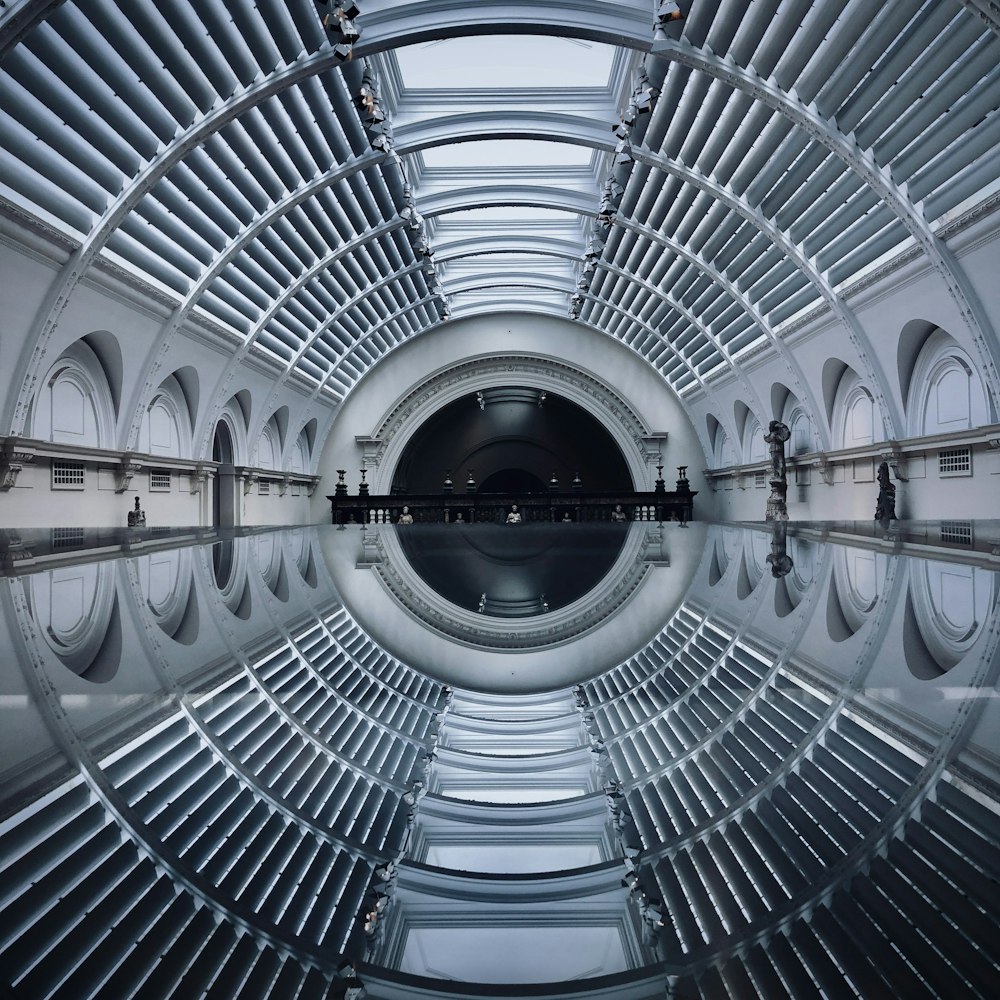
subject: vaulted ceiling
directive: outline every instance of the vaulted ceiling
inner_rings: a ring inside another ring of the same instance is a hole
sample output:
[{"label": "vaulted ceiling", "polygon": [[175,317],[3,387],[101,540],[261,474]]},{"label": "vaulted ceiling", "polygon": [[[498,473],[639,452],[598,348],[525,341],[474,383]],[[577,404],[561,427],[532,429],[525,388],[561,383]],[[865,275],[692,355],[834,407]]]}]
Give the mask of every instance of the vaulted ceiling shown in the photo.
[{"label": "vaulted ceiling", "polygon": [[944,221],[997,188],[1000,171],[1000,14],[985,0],[684,2],[680,19],[658,21],[674,4],[588,0],[362,1],[358,6],[297,0],[135,2],[131,0],[10,0],[0,6],[0,198],[61,236],[72,256],[36,333],[41,346],[68,296],[94,267],[127,272],[176,304],[164,340],[188,321],[219,326],[238,337],[240,355],[266,354],[283,374],[335,406],[386,352],[450,318],[508,309],[567,315],[620,340],[647,359],[683,398],[692,398],[758,351],[783,355],[793,379],[799,365],[783,338],[790,326],[820,306],[842,321],[862,359],[870,354],[866,333],[845,300],[843,289],[894,255],[923,255],[941,276],[988,359],[995,334],[960,261],[937,234]]}]

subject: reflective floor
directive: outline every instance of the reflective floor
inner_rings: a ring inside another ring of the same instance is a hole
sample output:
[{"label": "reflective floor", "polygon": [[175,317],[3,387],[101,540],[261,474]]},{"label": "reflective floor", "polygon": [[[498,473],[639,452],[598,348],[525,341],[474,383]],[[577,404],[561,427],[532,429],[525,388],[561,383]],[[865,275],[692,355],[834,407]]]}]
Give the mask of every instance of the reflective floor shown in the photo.
[{"label": "reflective floor", "polygon": [[0,994],[19,998],[549,996],[618,998],[995,997],[1000,991],[998,930],[1000,523],[955,521],[935,523],[688,524],[463,526],[460,536],[420,526],[350,526],[219,534],[212,529],[0,532]]}]

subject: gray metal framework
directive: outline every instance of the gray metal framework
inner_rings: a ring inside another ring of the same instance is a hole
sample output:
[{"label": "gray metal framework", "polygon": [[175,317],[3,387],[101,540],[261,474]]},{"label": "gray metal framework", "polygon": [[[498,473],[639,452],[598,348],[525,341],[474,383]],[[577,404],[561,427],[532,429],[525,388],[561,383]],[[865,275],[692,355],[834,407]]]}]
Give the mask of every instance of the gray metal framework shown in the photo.
[{"label": "gray metal framework", "polygon": [[[579,321],[628,343],[649,359],[684,400],[699,397],[747,351],[777,353],[787,371],[787,383],[813,418],[820,410],[780,332],[790,319],[817,306],[827,306],[849,332],[851,358],[874,393],[887,439],[902,434],[902,421],[866,332],[839,290],[891,254],[917,251],[939,275],[960,314],[988,385],[1000,397],[997,335],[960,261],[936,233],[948,213],[987,195],[1000,181],[997,150],[1000,50],[993,4],[901,0],[890,5],[771,0],[747,19],[743,2],[684,5],[687,18],[664,35],[647,3],[480,2],[363,3],[351,62],[340,63],[311,4],[270,1],[236,6],[182,0],[167,7],[20,0],[0,11],[0,195],[12,210],[38,217],[74,248],[16,363],[20,391],[2,418],[6,432],[22,434],[51,336],[75,288],[96,269],[119,266],[161,289],[175,303],[132,395],[120,446],[131,449],[172,340],[187,321],[216,324],[238,340],[236,360],[262,352],[290,378],[307,382],[318,403],[335,406],[385,353],[446,319],[502,308],[562,314],[580,293]],[[488,34],[514,47],[528,33],[618,47],[609,79],[586,87],[500,87],[466,90],[442,68],[440,87],[409,87],[396,59],[399,47]],[[567,143],[591,149],[588,166],[427,166],[424,152],[497,138]],[[382,82],[382,103],[395,127],[391,154],[371,148],[354,100],[365,69]],[[582,259],[606,178],[614,173],[624,188],[594,270],[581,274],[566,268],[567,254]],[[636,117],[617,165],[613,115],[626,109],[639,69],[660,92],[649,113]],[[410,198],[422,215],[435,269],[421,269],[399,218]],[[507,219],[462,219],[463,211],[520,205]],[[218,413],[232,388],[228,377],[217,387],[211,413]],[[536,275],[527,290],[518,270]]]}]

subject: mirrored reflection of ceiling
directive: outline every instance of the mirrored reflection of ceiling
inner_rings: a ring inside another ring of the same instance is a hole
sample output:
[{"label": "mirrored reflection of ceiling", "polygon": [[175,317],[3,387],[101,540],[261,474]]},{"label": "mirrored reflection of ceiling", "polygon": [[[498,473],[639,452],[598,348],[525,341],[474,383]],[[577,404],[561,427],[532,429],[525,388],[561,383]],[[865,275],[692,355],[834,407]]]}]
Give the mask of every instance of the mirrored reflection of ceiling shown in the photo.
[{"label": "mirrored reflection of ceiling", "polygon": [[[674,526],[660,544],[678,563],[692,538],[697,554],[677,605],[650,604],[648,635],[619,615],[605,619],[603,644],[567,643],[559,654],[588,660],[581,682],[536,693],[499,695],[443,685],[416,643],[394,656],[351,609],[377,592],[372,568],[326,542],[351,535],[332,526],[276,532],[85,532],[64,547],[57,531],[0,532],[0,650],[0,843],[3,927],[0,981],[15,1000],[135,995],[245,997],[292,993],[303,1000],[501,997],[625,1000],[666,995],[718,1000],[720,982],[751,984],[760,998],[826,996],[840,1000],[861,996],[989,997],[1000,968],[996,938],[995,835],[1000,806],[1000,525],[951,521],[944,524],[827,524]],[[467,674],[481,654],[464,648]]]},{"label": "mirrored reflection of ceiling", "polygon": [[612,569],[628,533],[622,525],[589,525],[582,534],[574,524],[470,525],[416,525],[413,531],[400,531],[399,538],[404,554],[417,574],[442,597],[456,605],[493,617],[511,619],[534,617],[562,608],[585,596]]}]

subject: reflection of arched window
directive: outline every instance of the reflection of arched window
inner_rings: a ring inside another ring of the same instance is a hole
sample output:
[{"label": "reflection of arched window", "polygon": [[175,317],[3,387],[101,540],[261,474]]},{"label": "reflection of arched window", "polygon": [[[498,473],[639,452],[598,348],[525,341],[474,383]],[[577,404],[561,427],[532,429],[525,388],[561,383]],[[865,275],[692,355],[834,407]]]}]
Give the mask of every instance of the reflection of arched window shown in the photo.
[{"label": "reflection of arched window", "polygon": [[179,642],[190,645],[197,637],[199,624],[197,602],[194,590],[191,563],[191,552],[187,549],[174,549],[139,557],[136,561],[136,565],[140,586],[148,608],[155,621],[165,634]]},{"label": "reflection of arched window", "polygon": [[84,341],[79,341],[66,350],[46,374],[33,408],[31,435],[42,440],[86,446],[109,448],[114,447],[115,415],[110,388],[104,371],[94,351]]},{"label": "reflection of arched window", "polygon": [[857,632],[866,621],[874,609],[880,595],[887,568],[887,561],[884,555],[865,549],[840,546],[834,551],[834,570],[828,610],[828,626],[833,639],[840,641]]},{"label": "reflection of arched window", "polygon": [[834,448],[850,448],[873,444],[876,435],[874,399],[870,391],[853,372],[848,371],[844,376],[838,389],[833,415]]},{"label": "reflection of arched window", "polygon": [[907,430],[912,436],[920,436],[970,429],[990,422],[989,406],[981,378],[970,358],[945,331],[938,330],[928,338],[918,357],[911,380],[907,412]]},{"label": "reflection of arched window", "polygon": [[288,597],[288,587],[281,547],[281,535],[275,532],[271,532],[255,537],[255,555],[258,567],[265,584],[280,600],[285,601]]},{"label": "reflection of arched window", "polygon": [[115,564],[106,562],[63,568],[35,574],[29,579],[32,609],[40,632],[48,646],[60,661],[75,674],[92,682],[103,683],[112,679],[119,669],[121,653],[121,632],[114,577]]},{"label": "reflection of arched window", "polygon": [[755,589],[767,569],[766,559],[770,552],[770,544],[771,538],[770,534],[760,531],[748,531],[744,541],[747,559],[747,569],[751,586]]},{"label": "reflection of arched window", "polygon": [[246,565],[246,539],[225,539],[214,544],[212,549],[213,573],[220,596],[229,610],[238,617],[245,620],[249,618],[251,610],[251,597]]},{"label": "reflection of arched window", "polygon": [[904,636],[904,650],[909,668],[918,678],[929,679],[950,669],[961,660],[980,636],[991,615],[995,599],[995,573],[981,568],[957,564],[913,560],[910,565],[910,586]]}]

